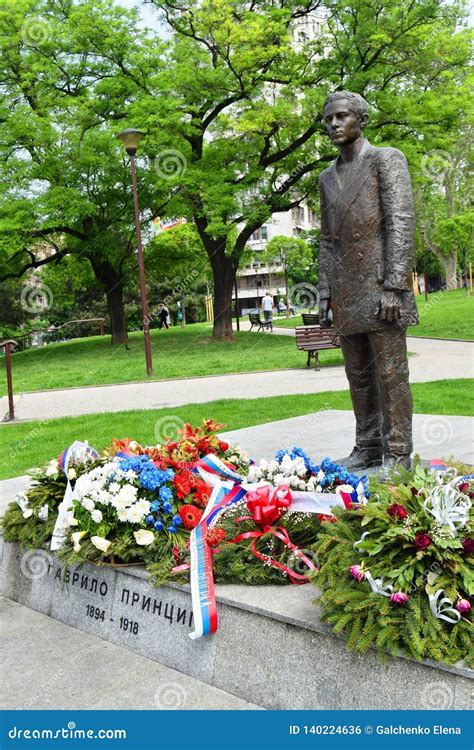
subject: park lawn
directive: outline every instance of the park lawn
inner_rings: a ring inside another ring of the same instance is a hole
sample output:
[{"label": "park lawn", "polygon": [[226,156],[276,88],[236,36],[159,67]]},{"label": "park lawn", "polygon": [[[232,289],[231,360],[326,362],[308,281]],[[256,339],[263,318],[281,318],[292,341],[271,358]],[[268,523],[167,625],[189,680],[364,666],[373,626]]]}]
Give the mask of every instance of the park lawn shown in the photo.
[{"label": "park lawn", "polygon": [[[474,340],[474,296],[468,297],[464,289],[456,289],[456,290],[436,292],[428,295],[428,299],[426,302],[423,294],[416,297],[419,315],[419,325],[408,328],[408,335],[440,338]],[[274,320],[274,327],[281,327],[292,328],[303,324],[301,316]]]},{"label": "park lawn", "polygon": [[[306,354],[296,349],[295,338],[254,332],[238,332],[232,342],[217,343],[211,339],[212,328],[209,324],[199,323],[183,327],[173,327],[169,330],[155,330],[151,331],[154,372],[153,380],[168,379],[229,373],[274,370],[288,368],[304,368],[306,364]],[[143,332],[133,332],[126,346],[111,347],[109,336],[84,338],[12,354],[13,387],[15,393],[56,388],[117,383],[146,380]],[[337,349],[321,352],[321,366],[342,364],[342,355]],[[0,396],[6,393],[6,380],[3,359],[0,365]]]},{"label": "park lawn", "polygon": [[[23,474],[32,467],[45,464],[50,458],[58,456],[61,451],[75,440],[87,440],[100,451],[115,438],[131,437],[144,444],[156,444],[158,432],[168,425],[174,429],[186,420],[197,425],[202,419],[212,418],[226,425],[228,431],[316,412],[322,409],[352,409],[348,391],[331,392],[250,399],[228,399],[156,410],[127,411],[12,424],[6,423],[0,426],[0,480]],[[447,415],[474,415],[474,406],[468,397],[473,381],[460,379],[413,384],[414,412]]]}]

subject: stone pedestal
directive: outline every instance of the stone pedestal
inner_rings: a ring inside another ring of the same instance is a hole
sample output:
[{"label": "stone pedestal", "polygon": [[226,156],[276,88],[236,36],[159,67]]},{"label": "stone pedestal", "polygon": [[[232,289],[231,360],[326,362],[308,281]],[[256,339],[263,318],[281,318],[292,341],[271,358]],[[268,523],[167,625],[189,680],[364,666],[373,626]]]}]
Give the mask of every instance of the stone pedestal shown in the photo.
[{"label": "stone pedestal", "polygon": [[56,559],[45,550],[26,551],[0,540],[2,546],[0,570],[0,594],[75,627],[81,629],[269,709],[470,709],[474,693],[473,671],[459,666],[451,668],[437,664],[390,657],[383,666],[374,652],[362,655],[347,651],[343,640],[333,635],[328,626],[320,621],[317,607],[312,604],[316,589],[312,586],[258,587],[231,585],[217,587],[219,631],[213,636],[193,642],[188,635],[193,630],[190,587],[173,585],[153,589],[144,569],[99,567],[87,564],[65,572]]}]

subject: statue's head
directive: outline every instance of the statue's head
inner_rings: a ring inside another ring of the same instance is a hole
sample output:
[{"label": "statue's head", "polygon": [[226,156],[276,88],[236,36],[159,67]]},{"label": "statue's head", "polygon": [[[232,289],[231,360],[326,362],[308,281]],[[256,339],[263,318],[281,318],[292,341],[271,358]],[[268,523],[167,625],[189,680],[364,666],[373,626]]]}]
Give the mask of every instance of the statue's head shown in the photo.
[{"label": "statue's head", "polygon": [[356,93],[345,91],[338,91],[329,95],[325,102],[323,110],[323,117],[327,132],[330,138],[335,145],[341,146],[349,144],[358,138],[362,133],[367,123],[368,117],[368,105],[366,100],[360,95]]}]

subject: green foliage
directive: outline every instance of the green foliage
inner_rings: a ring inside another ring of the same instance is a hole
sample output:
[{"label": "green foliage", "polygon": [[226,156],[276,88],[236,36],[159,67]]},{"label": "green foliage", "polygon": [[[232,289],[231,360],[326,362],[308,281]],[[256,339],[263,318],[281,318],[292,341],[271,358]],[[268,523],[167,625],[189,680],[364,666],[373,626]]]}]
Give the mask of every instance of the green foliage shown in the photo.
[{"label": "green foliage", "polygon": [[[433,475],[419,466],[412,472],[400,472],[389,485],[371,479],[371,500],[363,507],[353,510],[334,509],[338,521],[334,524],[325,524],[315,548],[322,561],[320,573],[310,576],[321,593],[316,602],[322,607],[322,618],[330,624],[335,632],[347,636],[347,646],[360,652],[375,648],[383,659],[387,651],[393,654],[404,653],[416,659],[431,659],[453,664],[462,659],[471,667],[474,661],[472,646],[472,625],[467,614],[455,625],[432,616],[427,594],[434,594],[439,588],[454,603],[473,594],[473,560],[462,549],[460,537],[473,537],[474,529],[472,514],[469,523],[453,537],[435,525],[431,516],[424,510],[423,503],[435,485]],[[398,606],[387,597],[373,592],[367,581],[358,582],[349,574],[349,567],[359,565],[362,572],[370,570],[373,579],[384,579],[384,585],[391,584],[394,591],[407,593],[410,597],[406,604]],[[431,544],[424,550],[415,547],[415,534],[420,531],[431,535]],[[390,515],[387,510],[394,503],[402,504],[408,513],[405,520]],[[369,534],[360,542],[363,532]],[[467,467],[458,466],[460,473]]]}]

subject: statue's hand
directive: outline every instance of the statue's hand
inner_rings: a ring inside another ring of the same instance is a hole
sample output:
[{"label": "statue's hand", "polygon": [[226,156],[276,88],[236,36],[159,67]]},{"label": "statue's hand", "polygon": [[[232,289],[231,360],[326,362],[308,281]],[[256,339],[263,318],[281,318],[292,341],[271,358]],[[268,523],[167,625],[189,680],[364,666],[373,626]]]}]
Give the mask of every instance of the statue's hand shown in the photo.
[{"label": "statue's hand", "polygon": [[319,305],[319,322],[321,327],[330,327],[330,322],[328,316],[330,300],[326,298],[327,299],[321,299]]},{"label": "statue's hand", "polygon": [[402,298],[401,292],[393,290],[384,290],[377,309],[374,313],[386,322],[393,322],[401,318]]}]

